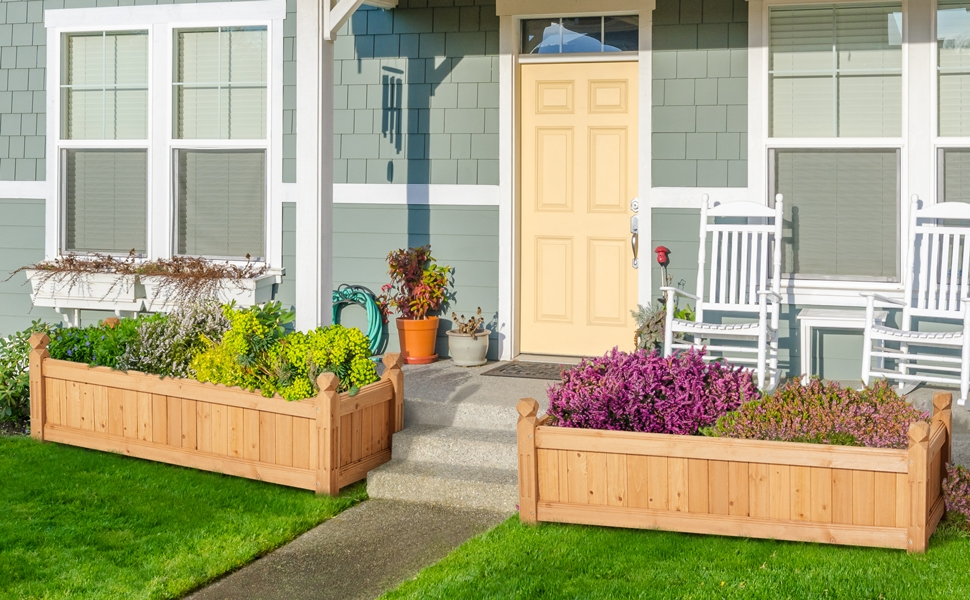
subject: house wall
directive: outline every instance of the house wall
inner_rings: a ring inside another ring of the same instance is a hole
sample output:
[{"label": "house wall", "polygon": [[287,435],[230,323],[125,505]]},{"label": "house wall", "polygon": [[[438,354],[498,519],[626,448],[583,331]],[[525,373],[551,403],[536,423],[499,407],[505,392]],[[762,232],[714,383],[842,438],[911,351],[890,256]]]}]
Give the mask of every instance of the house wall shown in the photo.
[{"label": "house wall", "polygon": [[45,200],[25,199],[0,199],[0,274],[0,337],[27,328],[32,320],[41,319],[56,323],[60,318],[52,310],[43,308],[32,309],[29,292],[29,286],[23,273],[8,279],[9,274],[24,265],[35,263],[44,258],[44,218]]}]

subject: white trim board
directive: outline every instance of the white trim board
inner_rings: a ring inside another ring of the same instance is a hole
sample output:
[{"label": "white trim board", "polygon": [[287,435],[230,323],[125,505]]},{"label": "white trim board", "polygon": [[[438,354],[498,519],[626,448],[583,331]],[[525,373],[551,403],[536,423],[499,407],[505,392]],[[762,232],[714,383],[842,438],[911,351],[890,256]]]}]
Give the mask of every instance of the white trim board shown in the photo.
[{"label": "white trim board", "polygon": [[46,181],[0,181],[0,199],[46,199],[48,194],[48,185]]},{"label": "white trim board", "polygon": [[334,204],[428,205],[433,206],[499,206],[500,187],[495,185],[434,185],[412,184],[334,184]]},{"label": "white trim board", "polygon": [[181,27],[194,21],[200,21],[206,24],[217,21],[231,27],[235,21],[248,23],[253,20],[283,20],[286,16],[286,3],[281,0],[255,0],[244,4],[234,5],[227,11],[227,3],[148,5],[113,7],[99,7],[68,9],[50,9],[45,11],[45,28],[69,28],[74,31],[90,28],[101,30],[117,27],[143,26],[176,22]]}]

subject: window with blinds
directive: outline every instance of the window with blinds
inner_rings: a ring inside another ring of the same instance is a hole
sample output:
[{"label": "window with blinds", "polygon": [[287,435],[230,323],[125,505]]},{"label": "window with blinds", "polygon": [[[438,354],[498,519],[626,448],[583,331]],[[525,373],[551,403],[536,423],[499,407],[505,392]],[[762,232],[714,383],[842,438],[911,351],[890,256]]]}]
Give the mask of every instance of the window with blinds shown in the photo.
[{"label": "window with blinds", "polygon": [[64,118],[61,123],[62,139],[87,140],[114,140],[127,139],[142,140],[147,138],[148,108],[148,36],[146,31],[132,32],[101,32],[66,35],[64,41],[63,66],[61,72],[61,93]]},{"label": "window with blinds", "polygon": [[179,254],[211,257],[234,258],[249,257],[253,260],[262,260],[265,255],[265,192],[266,170],[265,150],[194,150],[182,149],[175,151],[177,198],[177,250]]},{"label": "window with blinds", "polygon": [[174,137],[182,139],[265,139],[267,132],[267,66],[268,40],[266,27],[198,29],[175,31],[176,44],[174,93],[175,99]]},{"label": "window with blinds", "polygon": [[855,5],[770,7],[770,52],[770,136],[786,138],[897,137],[902,136],[902,14],[901,3]]},{"label": "window with blinds", "polygon": [[940,0],[938,4],[937,20],[938,54],[938,101],[939,135],[945,137],[961,137],[970,136],[970,11],[970,2],[956,2],[945,0]]},{"label": "window with blinds", "polygon": [[938,156],[938,201],[943,202],[970,202],[970,149],[941,148],[937,150]]},{"label": "window with blinds", "polygon": [[147,184],[147,152],[143,150],[66,149],[61,152],[64,174],[62,178],[63,196],[65,200],[66,250],[70,252],[93,252],[127,254],[132,250],[142,255],[146,250]]},{"label": "window with blinds", "polygon": [[899,151],[895,149],[883,150],[856,149],[846,150],[778,150],[770,151],[770,189],[784,195],[785,223],[783,246],[783,271],[801,278],[844,278],[853,280],[898,281],[899,199]]}]

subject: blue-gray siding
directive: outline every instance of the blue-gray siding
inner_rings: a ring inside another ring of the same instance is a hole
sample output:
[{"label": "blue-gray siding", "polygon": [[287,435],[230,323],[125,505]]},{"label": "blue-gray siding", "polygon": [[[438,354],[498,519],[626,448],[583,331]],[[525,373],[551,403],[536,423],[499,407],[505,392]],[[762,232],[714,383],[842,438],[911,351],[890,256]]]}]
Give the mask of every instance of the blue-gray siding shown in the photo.
[{"label": "blue-gray siding", "polygon": [[10,273],[23,266],[42,260],[44,256],[45,205],[43,200],[0,199],[0,274],[0,337],[27,327],[33,319],[42,319],[52,322],[58,322],[58,316],[50,309],[32,308],[29,293],[30,289],[22,272],[11,277]]}]

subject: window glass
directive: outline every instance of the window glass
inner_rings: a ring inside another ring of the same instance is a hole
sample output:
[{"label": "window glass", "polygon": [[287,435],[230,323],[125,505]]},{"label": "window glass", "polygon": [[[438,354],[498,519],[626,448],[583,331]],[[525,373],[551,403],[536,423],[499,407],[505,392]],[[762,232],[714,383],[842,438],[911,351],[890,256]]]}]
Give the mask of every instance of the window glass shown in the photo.
[{"label": "window glass", "polygon": [[63,115],[61,135],[63,139],[113,140],[118,139],[147,139],[148,83],[148,32],[97,33],[65,35],[61,90]]},{"label": "window glass", "polygon": [[938,86],[939,136],[970,136],[970,11],[970,3],[939,1],[937,30],[938,42]]},{"label": "window glass", "polygon": [[266,139],[267,122],[267,30],[262,27],[224,28],[204,30],[181,30],[176,32],[175,107],[175,137],[183,139]]},{"label": "window glass", "polygon": [[637,16],[625,16],[621,17],[579,17],[523,20],[522,54],[593,53],[629,51],[637,51],[639,47],[639,20]]},{"label": "window glass", "polygon": [[902,133],[902,20],[901,4],[893,3],[874,5],[791,7],[772,7],[770,14],[770,53],[771,137],[899,137]]},{"label": "window glass", "polygon": [[955,202],[970,202],[970,149],[940,149],[939,154],[939,195],[940,201]]},{"label": "window glass", "polygon": [[784,194],[785,226],[783,249],[783,269],[785,273],[808,277],[897,280],[898,208],[898,150],[853,150],[773,150],[773,192]]},{"label": "window glass", "polygon": [[98,252],[127,254],[133,249],[141,255],[146,251],[147,176],[147,152],[143,150],[71,150],[62,151],[66,175],[63,186],[66,209],[65,229],[66,250],[70,252]]},{"label": "window glass", "polygon": [[266,163],[264,150],[176,150],[178,198],[178,253],[200,256],[261,259],[264,255],[265,191]]}]

